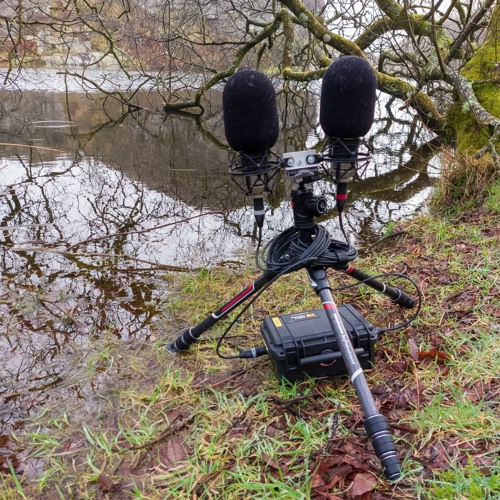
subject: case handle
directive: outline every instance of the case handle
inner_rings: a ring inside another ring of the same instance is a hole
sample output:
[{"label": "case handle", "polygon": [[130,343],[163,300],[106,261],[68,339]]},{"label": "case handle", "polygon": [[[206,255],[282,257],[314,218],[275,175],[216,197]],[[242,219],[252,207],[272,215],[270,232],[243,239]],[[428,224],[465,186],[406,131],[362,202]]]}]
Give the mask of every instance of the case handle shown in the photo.
[{"label": "case handle", "polygon": [[[326,363],[342,358],[342,355],[340,351],[325,351],[322,353],[314,356],[310,356],[299,360],[299,364],[301,367],[313,364]],[[358,357],[365,353],[365,349],[360,347],[353,350]]]}]

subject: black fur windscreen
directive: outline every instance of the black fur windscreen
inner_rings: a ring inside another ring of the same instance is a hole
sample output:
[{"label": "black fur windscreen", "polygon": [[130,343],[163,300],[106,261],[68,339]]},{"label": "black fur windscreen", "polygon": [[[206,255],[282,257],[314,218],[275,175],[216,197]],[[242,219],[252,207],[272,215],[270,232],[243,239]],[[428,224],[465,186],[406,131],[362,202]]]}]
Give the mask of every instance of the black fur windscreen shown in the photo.
[{"label": "black fur windscreen", "polygon": [[263,153],[276,143],[279,133],[279,122],[276,101],[276,94],[272,82],[263,74],[253,69],[243,69],[234,74],[227,82],[223,91],[223,106],[224,126],[226,138],[231,148],[236,151],[250,155]]},{"label": "black fur windscreen", "polygon": [[374,71],[368,62],[357,56],[343,56],[330,65],[323,78],[322,84],[320,106],[320,124],[325,134],[330,137],[343,138],[350,138],[361,137],[367,134],[373,124],[376,98],[377,79]]}]

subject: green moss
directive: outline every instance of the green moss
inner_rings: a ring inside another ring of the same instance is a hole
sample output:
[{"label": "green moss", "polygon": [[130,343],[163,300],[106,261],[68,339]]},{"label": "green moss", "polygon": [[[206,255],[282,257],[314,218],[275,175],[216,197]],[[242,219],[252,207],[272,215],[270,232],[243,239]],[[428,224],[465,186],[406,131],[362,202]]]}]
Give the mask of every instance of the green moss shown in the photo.
[{"label": "green moss", "polygon": [[[493,11],[484,43],[479,47],[472,58],[464,67],[461,74],[471,81],[480,81],[499,77],[498,59],[500,52],[500,4]],[[490,136],[490,130],[486,127],[479,127],[472,113],[466,107],[457,104],[450,109],[448,116],[448,123],[456,133],[458,150],[463,151],[481,149],[486,143]],[[495,83],[474,84],[474,91],[481,105],[491,114],[500,118],[500,85]]]},{"label": "green moss", "polygon": [[[486,80],[499,77],[500,53],[500,5],[495,8],[491,19],[487,37],[484,43],[475,53],[473,57],[465,66],[462,71],[462,75],[471,81]],[[485,109],[495,116],[500,118],[500,85],[496,83],[474,85],[474,90],[479,100]]]},{"label": "green moss", "polygon": [[473,115],[470,111],[464,112],[464,110],[460,103],[456,103],[448,110],[447,123],[450,129],[454,131],[454,135],[456,140],[458,150],[462,152],[466,152],[471,150],[476,151],[481,149],[486,143],[489,133],[487,128],[479,126]]},{"label": "green moss", "polygon": [[495,65],[500,63],[498,59],[500,51],[500,5],[497,5],[494,9],[491,16],[486,36],[484,42],[476,51],[473,57],[464,67],[462,71],[463,76],[471,80],[478,80],[496,77],[495,72]]}]

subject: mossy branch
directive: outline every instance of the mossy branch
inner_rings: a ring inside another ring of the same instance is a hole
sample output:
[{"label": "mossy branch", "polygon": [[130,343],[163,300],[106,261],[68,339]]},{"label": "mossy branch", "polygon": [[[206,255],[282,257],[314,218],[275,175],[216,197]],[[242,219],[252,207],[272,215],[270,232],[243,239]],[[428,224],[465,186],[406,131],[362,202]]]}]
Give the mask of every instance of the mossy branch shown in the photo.
[{"label": "mossy branch", "polygon": [[438,53],[437,58],[445,58],[449,53],[452,41],[448,36],[445,31],[440,25],[430,21],[423,15],[412,14],[406,9],[393,0],[376,0],[378,6],[388,17],[392,22],[392,29],[404,30],[410,37],[421,36],[430,39],[436,47]]},{"label": "mossy branch", "polygon": [[[482,157],[487,151],[491,152],[495,165],[500,169],[500,163],[497,149],[499,144],[500,132],[500,115],[498,77],[495,73],[493,78],[484,79],[486,68],[491,65],[496,68],[494,61],[498,46],[497,26],[500,21],[500,5],[497,5],[493,10],[484,42],[467,64],[460,72],[452,69],[447,70],[446,80],[455,90],[462,107],[463,116],[471,116],[476,124],[482,127],[488,138],[486,143],[476,156]],[[470,140],[464,139],[464,135],[458,132],[459,146],[461,138],[463,148],[472,146]],[[483,145],[483,141],[474,145],[478,149]],[[475,131],[470,133],[478,135]]]},{"label": "mossy branch", "polygon": [[355,55],[365,58],[364,53],[357,44],[331,31],[322,23],[322,19],[306,8],[303,2],[299,0],[281,0],[280,3],[288,8],[297,18],[300,23],[317,39],[344,54]]},{"label": "mossy branch", "polygon": [[[378,88],[383,92],[405,101],[407,105],[415,109],[424,123],[431,129],[438,133],[444,130],[445,126],[445,119],[438,111],[432,99],[425,93],[418,90],[414,86],[407,82],[378,71],[375,71],[378,81]],[[290,80],[306,82],[321,79],[327,68],[322,68],[309,71],[295,71],[290,68],[283,69],[283,78]]]},{"label": "mossy branch", "polygon": [[376,71],[379,89],[388,94],[406,101],[407,105],[415,109],[424,123],[431,129],[438,133],[444,131],[445,127],[445,119],[439,112],[434,102],[427,94],[419,90],[407,82],[380,72]]},{"label": "mossy branch", "polygon": [[[445,124],[444,117],[440,114],[431,98],[407,82],[380,72],[376,72],[378,80],[378,86],[381,91],[399,98],[405,101],[417,111],[426,125],[434,130],[439,131],[444,129]],[[357,44],[331,32],[320,22],[320,18],[306,8],[303,2],[296,0],[281,0],[282,4],[289,8],[302,24],[320,41],[346,55],[356,55],[366,59],[364,52]],[[305,82],[320,79],[323,75],[326,69],[322,68],[309,71],[295,71],[288,67],[283,70],[283,75],[285,79]],[[369,44],[369,37],[362,39],[363,44]],[[404,10],[400,7],[398,13]],[[423,22],[426,26],[431,24]]]},{"label": "mossy branch", "polygon": [[[484,0],[484,1],[474,16],[473,16],[452,45],[449,51],[447,58],[447,63],[454,57],[456,53],[461,47],[464,42],[470,35],[473,31],[477,29],[485,15],[489,9],[497,0]],[[497,4],[496,10],[500,8]],[[494,16],[493,14],[492,20]]]},{"label": "mossy branch", "polygon": [[274,33],[276,32],[282,23],[284,18],[289,15],[285,9],[281,9],[276,15],[272,23],[256,35],[251,40],[238,50],[231,64],[226,70],[218,72],[214,75],[198,89],[193,99],[187,101],[171,103],[172,102],[166,102],[163,107],[164,111],[179,110],[198,107],[203,110],[201,104],[201,100],[204,94],[218,83],[234,74],[241,64],[246,54],[253,48],[270,37]]},{"label": "mossy branch", "polygon": [[500,125],[498,122],[494,127],[494,131],[491,137],[486,145],[476,154],[475,158],[479,159],[485,155],[488,151],[491,153],[495,167],[500,173],[500,157],[497,151],[496,147],[500,139]]},{"label": "mossy branch", "polygon": [[371,46],[380,36],[392,30],[394,23],[392,19],[388,17],[381,17],[370,24],[365,30],[354,42],[356,44],[360,47],[361,50],[365,50]]},{"label": "mossy branch", "polygon": [[493,132],[486,146],[475,156],[481,157],[489,150],[492,154],[496,166],[500,169],[500,165],[498,153],[496,149],[500,135],[500,119],[486,110],[479,101],[473,89],[473,83],[464,76],[455,71],[450,70],[447,74],[447,80],[455,89],[459,97],[460,102],[470,111],[479,125],[485,127],[491,127]]}]

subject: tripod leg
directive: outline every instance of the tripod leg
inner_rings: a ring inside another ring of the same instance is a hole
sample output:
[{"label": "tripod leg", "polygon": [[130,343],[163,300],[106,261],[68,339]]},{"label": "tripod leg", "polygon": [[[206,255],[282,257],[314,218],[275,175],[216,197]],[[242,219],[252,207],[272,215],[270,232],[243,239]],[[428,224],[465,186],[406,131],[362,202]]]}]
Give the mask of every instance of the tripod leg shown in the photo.
[{"label": "tripod leg", "polygon": [[266,271],[265,272],[217,310],[208,316],[197,325],[189,328],[182,333],[171,343],[166,347],[170,352],[175,353],[188,349],[194,343],[199,339],[201,335],[230,313],[233,310],[266,285],[276,276],[276,272]]},{"label": "tripod leg", "polygon": [[376,454],[382,464],[385,476],[392,481],[399,478],[402,466],[401,462],[396,452],[396,448],[387,419],[379,411],[375,403],[348,333],[344,325],[337,307],[334,301],[324,268],[307,268],[312,285],[322,302],[327,317],[334,333],[345,364],[356,392],[361,404],[365,419],[364,423],[367,433],[371,440]]},{"label": "tripod leg", "polygon": [[369,275],[349,264],[345,264],[335,268],[345,273],[359,281],[363,281],[367,285],[390,298],[393,302],[406,308],[414,308],[418,303],[408,294],[399,288],[390,286],[378,280],[373,278]]}]

